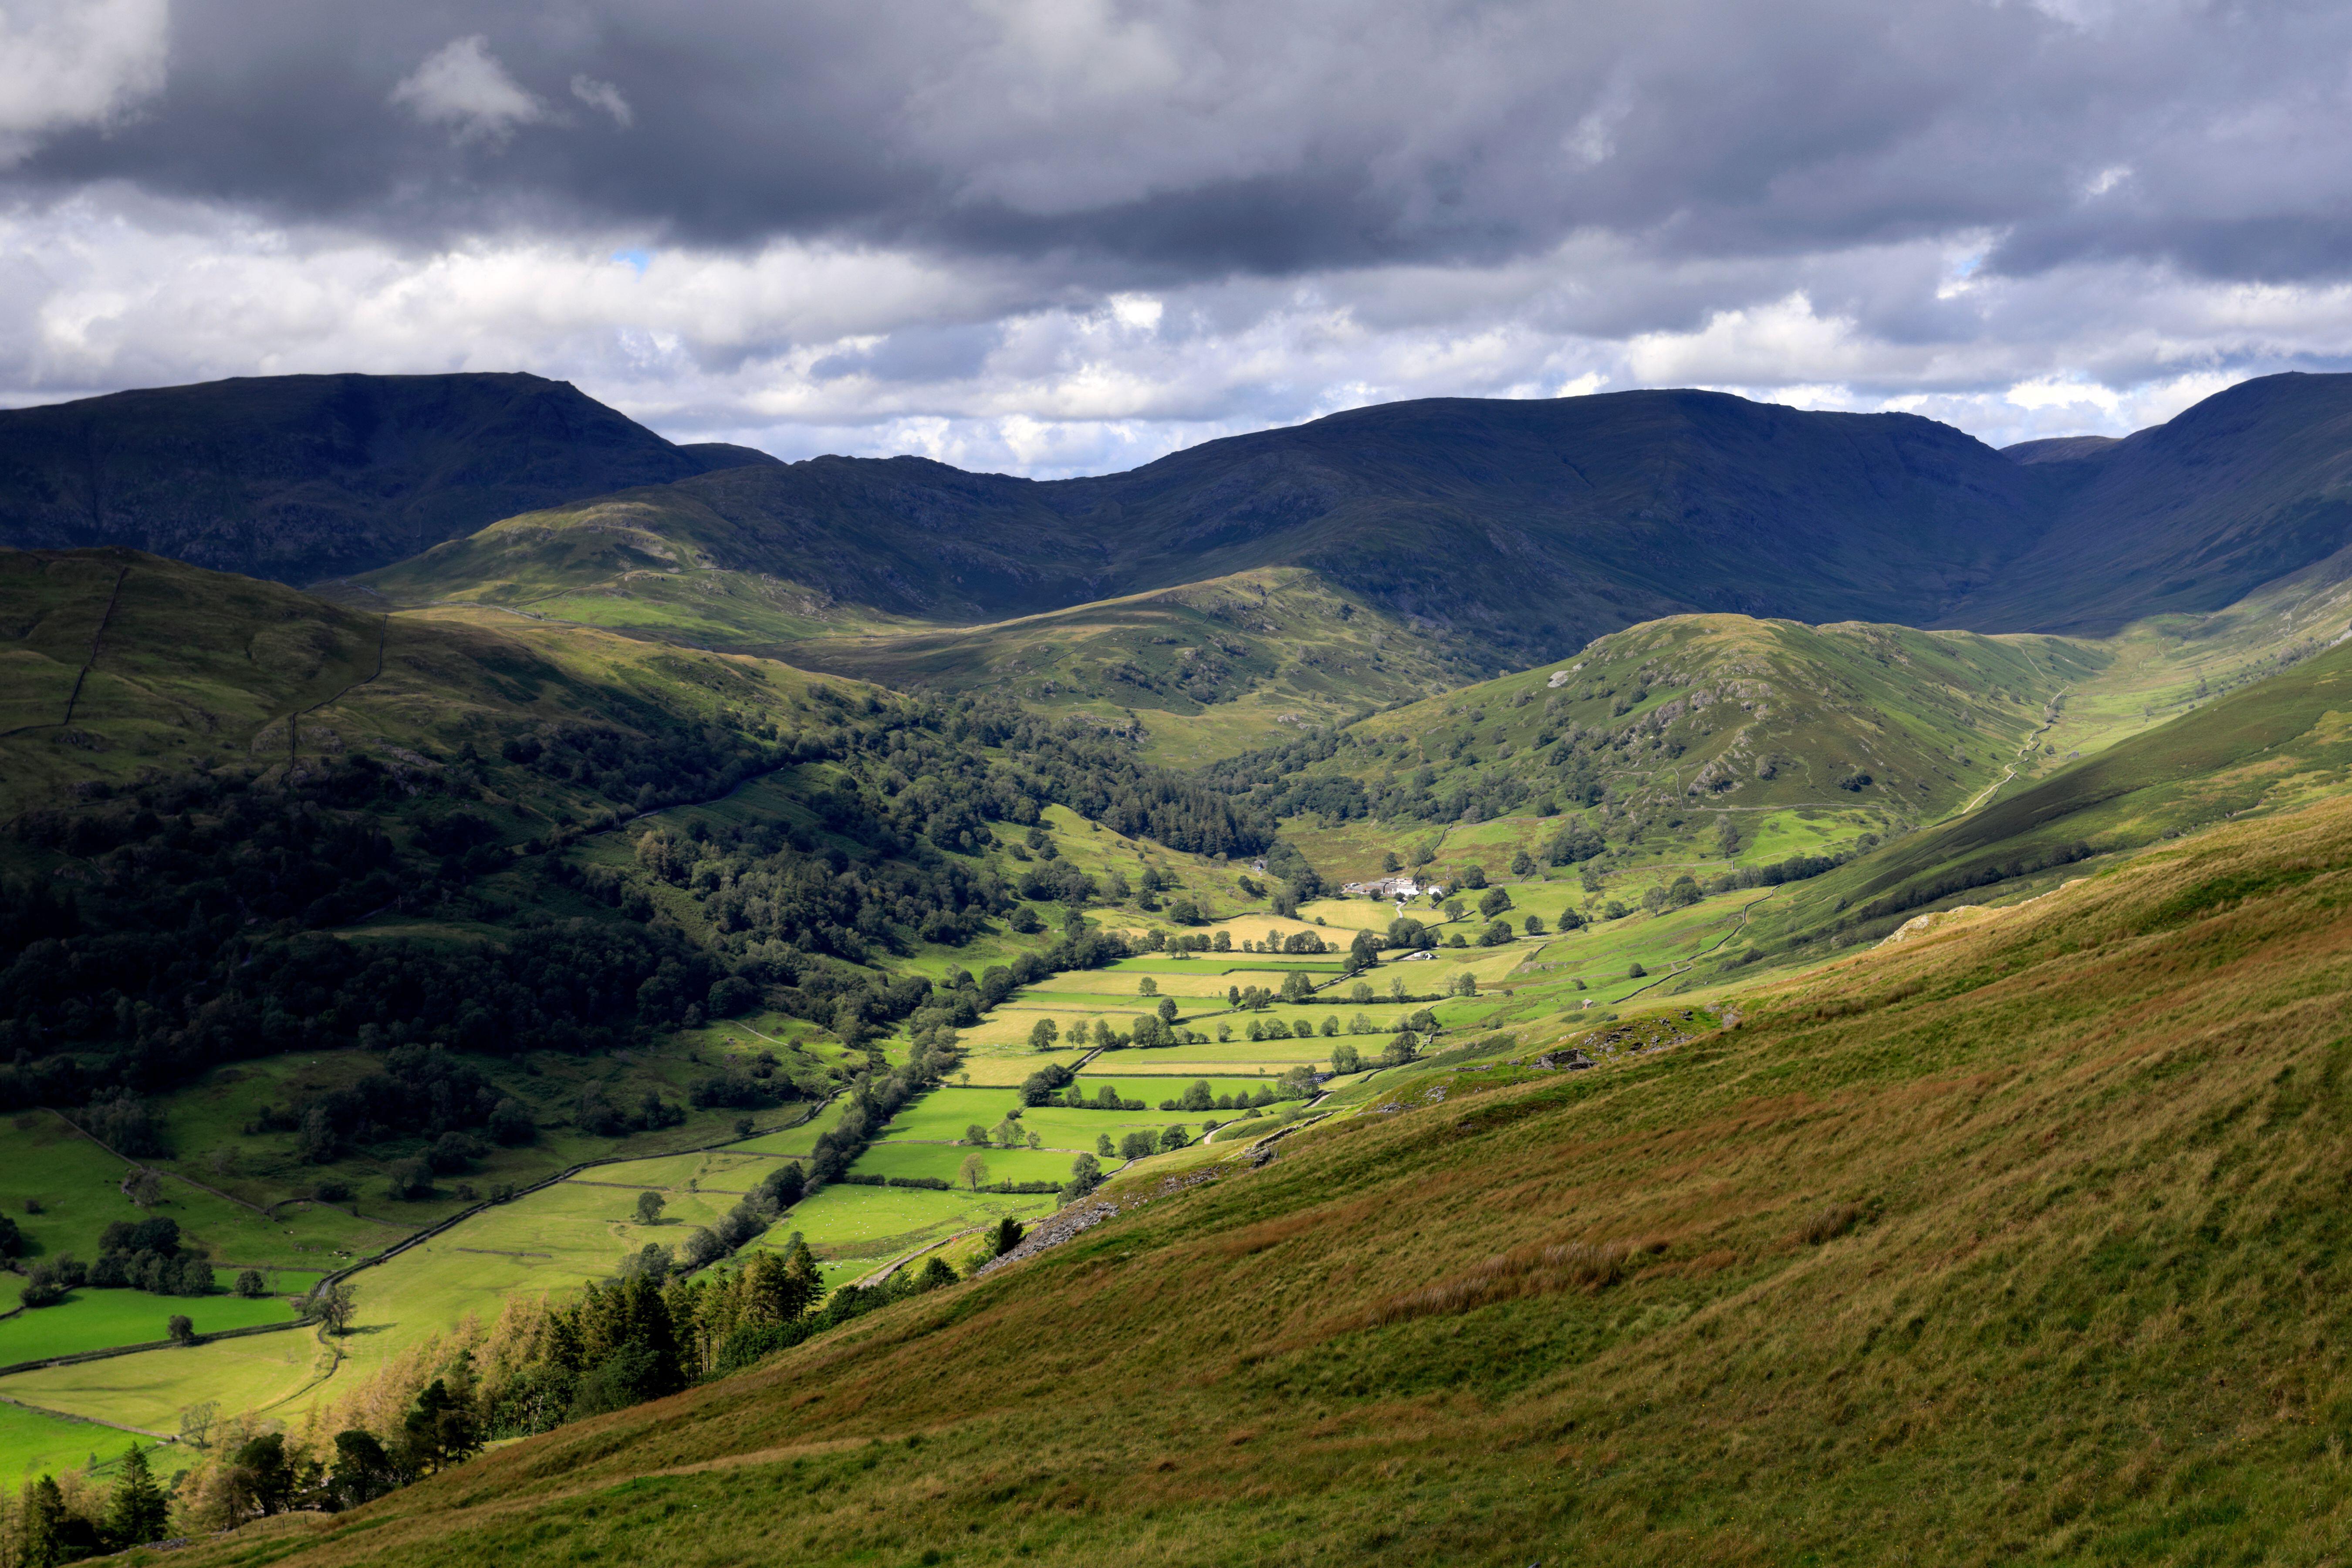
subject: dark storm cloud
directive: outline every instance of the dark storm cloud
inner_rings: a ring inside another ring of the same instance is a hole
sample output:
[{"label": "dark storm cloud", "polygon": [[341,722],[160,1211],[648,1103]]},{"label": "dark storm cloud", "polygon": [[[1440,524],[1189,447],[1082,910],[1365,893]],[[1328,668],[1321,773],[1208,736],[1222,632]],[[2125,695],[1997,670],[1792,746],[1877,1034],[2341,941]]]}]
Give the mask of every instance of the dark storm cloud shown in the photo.
[{"label": "dark storm cloud", "polygon": [[[1067,0],[920,6],[856,4],[285,5],[282,0],[181,0],[165,87],[126,123],[60,133],[13,176],[49,190],[100,179],[429,240],[457,230],[623,224],[696,244],[829,236],[943,251],[1110,261],[1168,279],[1237,271],[1279,274],[1399,260],[1487,260],[1541,249],[1579,230],[1613,231],[1676,255],[1794,254],[1979,228],[1998,239],[1991,264],[2030,272],[2077,258],[2155,257],[2221,277],[2305,277],[2341,272],[2347,255],[2345,76],[2352,18],[2342,7],[2053,6],[1797,0],[1789,4],[1094,4]],[[480,55],[530,106],[504,119],[429,114],[407,82],[438,52],[478,35]]]}]

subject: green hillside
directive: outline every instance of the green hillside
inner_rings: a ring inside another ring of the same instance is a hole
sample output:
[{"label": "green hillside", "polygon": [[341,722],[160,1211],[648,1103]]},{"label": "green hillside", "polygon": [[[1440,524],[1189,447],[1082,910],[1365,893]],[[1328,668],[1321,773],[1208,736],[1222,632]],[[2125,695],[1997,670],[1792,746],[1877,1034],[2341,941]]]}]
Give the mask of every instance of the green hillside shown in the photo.
[{"label": "green hillside", "polygon": [[[1670,617],[1596,639],[1572,660],[1453,690],[1285,747],[1236,759],[1213,774],[1279,815],[1302,818],[1295,836],[1329,880],[1380,874],[1379,855],[1426,844],[1442,868],[1477,848],[1507,859],[1516,847],[1541,857],[1564,826],[1592,836],[1573,859],[1610,852],[1601,868],[1645,862],[1730,866],[1769,853],[1790,822],[1831,827],[1837,837],[1894,834],[1954,811],[1993,787],[2065,691],[2097,674],[2107,658],[2101,647],[2047,638],[1997,638],[1852,624],[1816,627],[1722,616]],[[1507,819],[1522,824],[1515,846],[1462,831],[1465,826]]]},{"label": "green hillside", "polygon": [[1678,1010],[1586,1038],[1604,1065],[1578,1074],[1528,1070],[1528,1037],[1382,1081],[1262,1163],[1199,1164],[1191,1188],[1143,1170],[1108,1189],[1121,1212],[1035,1260],[882,1310],[743,1374],[498,1451],[349,1516],[300,1518],[190,1548],[190,1562],[551,1563],[623,1553],[640,1563],[1184,1560],[1486,1563],[1885,1562],[1890,1542],[1934,1562],[2332,1562],[2348,1523],[2336,1458],[2351,1390],[2329,1349],[2341,1316],[2339,1047],[2352,808],[2339,799],[2258,826],[2223,826],[2023,910],[1739,997],[1736,1029]]}]

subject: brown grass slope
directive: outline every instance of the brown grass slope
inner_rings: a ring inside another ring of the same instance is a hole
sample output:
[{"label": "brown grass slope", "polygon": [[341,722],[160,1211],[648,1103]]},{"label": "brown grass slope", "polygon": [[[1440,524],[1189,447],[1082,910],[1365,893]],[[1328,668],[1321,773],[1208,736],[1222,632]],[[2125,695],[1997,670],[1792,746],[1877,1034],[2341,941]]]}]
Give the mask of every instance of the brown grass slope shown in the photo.
[{"label": "brown grass slope", "polygon": [[1400,1085],[1402,1104],[1298,1136],[1274,1164],[1153,1200],[1034,1262],[901,1305],[736,1379],[513,1447],[351,1516],[281,1524],[186,1554],[188,1563],[2337,1563],[2352,1532],[2352,1386],[2345,1363],[2352,1058],[2352,801],[2185,840],[2093,881],[1949,933],[1859,957],[1747,998],[1742,1026],[1616,1067],[1478,1092],[1474,1074]]}]

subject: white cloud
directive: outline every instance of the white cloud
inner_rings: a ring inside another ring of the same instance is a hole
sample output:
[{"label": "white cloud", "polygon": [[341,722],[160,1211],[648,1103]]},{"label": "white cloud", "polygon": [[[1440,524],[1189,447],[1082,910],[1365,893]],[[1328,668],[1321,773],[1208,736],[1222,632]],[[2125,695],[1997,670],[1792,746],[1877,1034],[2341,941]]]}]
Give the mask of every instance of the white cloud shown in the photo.
[{"label": "white cloud", "polygon": [[2139,264],[2078,265],[2031,279],[1980,276],[1962,298],[1937,298],[1952,268],[1949,244],[1932,240],[1834,257],[1663,262],[1621,241],[1578,239],[1551,255],[1472,268],[1396,267],[1158,288],[1081,289],[1021,262],[930,258],[907,249],[777,241],[746,251],[700,248],[616,231],[563,239],[488,236],[416,254],[350,231],[272,225],[196,203],[167,204],[103,186],[45,207],[0,208],[0,404],[45,402],[125,386],[295,372],[523,370],[566,379],[677,439],[735,439],[786,456],[915,451],[975,468],[1049,475],[1125,468],[1202,440],[1381,401],[1434,395],[1549,396],[1656,385],[1704,385],[1811,407],[1906,410],[1951,422],[1997,444],[2055,434],[2126,434],[2250,374],[2352,366],[2352,287],[2219,284]]},{"label": "white cloud", "polygon": [[484,35],[458,37],[432,55],[394,89],[389,100],[411,110],[425,123],[449,128],[455,140],[502,145],[519,125],[539,122],[547,117],[546,106],[514,80],[489,49]]},{"label": "white cloud", "polygon": [[13,0],[0,10],[0,166],[26,156],[47,134],[72,127],[105,124],[160,90],[164,81],[169,39],[169,0]]},{"label": "white cloud", "polygon": [[616,85],[575,73],[571,81],[571,92],[581,101],[609,115],[617,125],[625,129],[634,125],[634,110]]}]

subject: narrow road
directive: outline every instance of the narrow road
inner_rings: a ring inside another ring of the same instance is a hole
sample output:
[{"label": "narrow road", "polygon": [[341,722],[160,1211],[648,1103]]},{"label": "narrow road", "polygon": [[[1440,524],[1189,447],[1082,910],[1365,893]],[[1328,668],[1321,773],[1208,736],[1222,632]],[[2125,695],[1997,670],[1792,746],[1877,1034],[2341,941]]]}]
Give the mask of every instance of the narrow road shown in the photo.
[{"label": "narrow road", "polygon": [[[2046,731],[2053,726],[2059,711],[2055,704],[2066,695],[2070,688],[2062,689],[2052,699],[2052,706],[2046,710],[2043,722],[2032,731],[2018,750],[2017,756],[2021,760]],[[2013,763],[2008,765],[2002,777],[1996,781],[1947,820],[1953,820],[1969,814],[2016,776],[2019,763]]]}]

